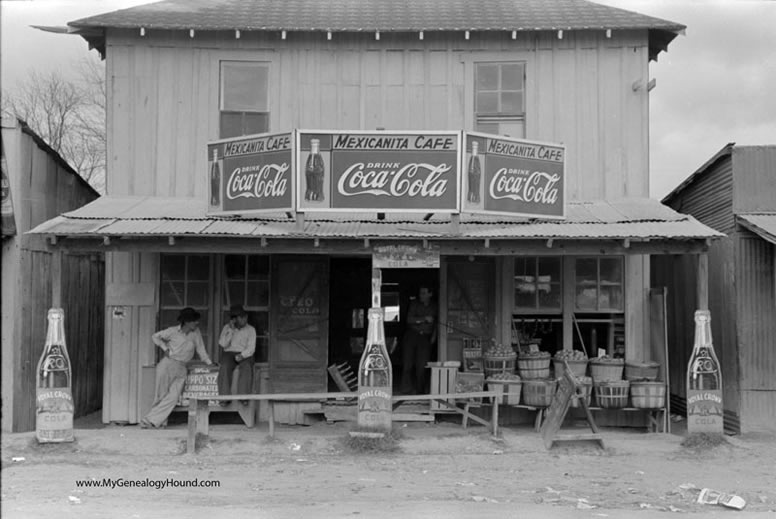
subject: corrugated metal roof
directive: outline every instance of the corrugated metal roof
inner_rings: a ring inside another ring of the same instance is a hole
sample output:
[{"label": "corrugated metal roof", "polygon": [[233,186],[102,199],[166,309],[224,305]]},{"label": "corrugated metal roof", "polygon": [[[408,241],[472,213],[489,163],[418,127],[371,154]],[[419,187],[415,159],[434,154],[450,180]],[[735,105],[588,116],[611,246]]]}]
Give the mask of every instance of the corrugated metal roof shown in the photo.
[{"label": "corrugated metal roof", "polygon": [[681,24],[583,0],[287,0],[166,0],[72,21],[69,25],[76,28],[105,28],[188,29],[207,30],[374,31],[516,30],[521,31],[591,29],[657,29],[678,33],[686,28]]},{"label": "corrugated metal roof", "polygon": [[742,225],[776,246],[776,213],[760,213],[758,214],[738,214],[737,219]]},{"label": "corrugated metal roof", "polygon": [[377,220],[375,213],[310,213],[305,215],[303,228],[299,229],[294,218],[276,214],[246,218],[228,217],[208,217],[206,201],[192,198],[130,197],[111,197],[105,196],[79,209],[62,215],[40,225],[29,232],[38,234],[79,237],[126,236],[192,236],[257,237],[402,238],[455,239],[477,238],[536,239],[695,239],[716,238],[724,236],[689,216],[678,213],[652,199],[627,199],[612,201],[571,202],[567,206],[567,218],[563,221],[534,220],[489,215],[463,214],[456,233],[449,215],[437,215],[426,221],[424,215],[402,214],[386,214],[386,220]]}]

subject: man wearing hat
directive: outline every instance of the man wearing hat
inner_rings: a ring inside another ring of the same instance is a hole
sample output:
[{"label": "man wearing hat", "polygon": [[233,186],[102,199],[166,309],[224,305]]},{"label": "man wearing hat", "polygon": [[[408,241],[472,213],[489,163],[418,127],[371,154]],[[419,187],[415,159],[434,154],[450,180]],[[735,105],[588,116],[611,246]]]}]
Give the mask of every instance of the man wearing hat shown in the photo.
[{"label": "man wearing hat", "polygon": [[[230,309],[230,321],[224,327],[219,338],[219,345],[223,348],[220,365],[218,380],[220,396],[232,394],[231,389],[235,367],[238,371],[237,394],[252,394],[252,377],[254,362],[253,358],[256,342],[256,331],[254,327],[247,323],[248,315],[242,305],[233,305]],[[221,405],[229,405],[230,401],[222,401]]]},{"label": "man wearing hat", "polygon": [[202,337],[198,327],[200,318],[200,314],[192,308],[188,307],[181,310],[177,319],[180,325],[170,327],[152,334],[152,342],[166,354],[156,367],[156,381],[155,400],[151,409],[148,413],[140,422],[141,428],[159,428],[165,426],[169,415],[176,405],[183,390],[187,374],[187,363],[193,358],[195,350],[201,360],[208,365],[213,364],[206,351]]}]

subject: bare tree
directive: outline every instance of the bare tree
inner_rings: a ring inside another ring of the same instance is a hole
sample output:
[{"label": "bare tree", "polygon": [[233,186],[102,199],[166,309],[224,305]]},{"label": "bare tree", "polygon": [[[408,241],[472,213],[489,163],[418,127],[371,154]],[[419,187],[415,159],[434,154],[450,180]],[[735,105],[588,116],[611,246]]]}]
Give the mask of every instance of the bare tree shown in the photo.
[{"label": "bare tree", "polygon": [[103,64],[92,58],[82,60],[77,67],[77,80],[66,79],[59,71],[40,72],[30,71],[25,79],[19,83],[13,92],[2,91],[2,108],[13,113],[25,122],[56,151],[87,181],[99,192],[104,192],[106,156],[105,108],[106,104],[104,70]]}]

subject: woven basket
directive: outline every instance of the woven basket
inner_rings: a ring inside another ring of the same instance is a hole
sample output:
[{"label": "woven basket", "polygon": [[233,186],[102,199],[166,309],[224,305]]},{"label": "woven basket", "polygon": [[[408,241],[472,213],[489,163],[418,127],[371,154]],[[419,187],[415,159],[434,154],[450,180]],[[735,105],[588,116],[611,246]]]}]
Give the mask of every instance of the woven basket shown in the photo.
[{"label": "woven basket", "polygon": [[666,385],[662,382],[635,381],[631,383],[631,399],[633,407],[649,409],[662,408],[665,406],[666,391]]},{"label": "woven basket", "polygon": [[483,357],[485,377],[488,378],[500,374],[510,374],[515,372],[515,362],[517,357],[516,353],[509,356],[492,357],[488,356]]},{"label": "woven basket", "polygon": [[[583,377],[586,375],[588,360],[566,360],[573,375],[578,378]],[[565,374],[564,360],[553,359],[555,378],[560,378]]]},{"label": "woven basket", "polygon": [[594,359],[589,360],[590,369],[590,373],[594,383],[597,383],[607,381],[621,381],[624,369],[624,362],[613,363],[611,362],[599,362]]},{"label": "woven basket", "polygon": [[593,385],[592,378],[584,376],[579,378],[581,385],[579,391],[582,395],[580,396],[573,395],[570,402],[570,407],[580,407],[579,399],[583,397],[588,407],[591,405],[592,385]]},{"label": "woven basket", "polygon": [[594,384],[597,405],[603,408],[622,408],[627,406],[628,402],[629,387],[630,385],[629,381],[609,381]]},{"label": "woven basket", "polygon": [[550,357],[524,357],[517,360],[520,376],[524,379],[545,379],[550,377]]},{"label": "woven basket", "polygon": [[522,381],[518,380],[486,380],[488,389],[490,391],[496,391],[504,395],[501,403],[507,405],[518,405],[520,401],[522,386]]},{"label": "woven basket", "polygon": [[635,381],[643,380],[652,381],[656,380],[659,372],[660,364],[655,362],[640,363],[630,362],[626,362],[624,370],[624,376],[626,380]]},{"label": "woven basket", "polygon": [[538,407],[547,407],[551,404],[556,388],[556,381],[553,379],[533,379],[529,380],[523,380],[523,404]]}]

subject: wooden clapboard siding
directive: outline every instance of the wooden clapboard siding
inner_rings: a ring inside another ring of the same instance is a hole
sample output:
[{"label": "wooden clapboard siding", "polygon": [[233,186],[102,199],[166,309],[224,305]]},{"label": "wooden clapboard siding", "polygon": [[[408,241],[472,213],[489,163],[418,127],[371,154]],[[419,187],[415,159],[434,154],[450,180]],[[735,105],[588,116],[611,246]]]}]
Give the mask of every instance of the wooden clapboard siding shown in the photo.
[{"label": "wooden clapboard siding", "polygon": [[[509,33],[488,34],[474,33],[468,42],[459,34],[427,34],[422,42],[414,35],[383,34],[378,42],[372,34],[334,34],[330,42],[321,34],[292,34],[284,41],[274,34],[246,33],[236,40],[233,33],[197,33],[193,39],[186,34],[156,31],[141,38],[133,31],[111,31],[108,46],[111,107],[109,118],[109,194],[150,194],[172,196],[204,196],[206,185],[206,141],[218,139],[219,60],[232,59],[266,61],[270,66],[270,131],[285,131],[295,128],[360,129],[473,129],[473,63],[483,60],[517,60],[526,62],[526,138],[564,143],[568,150],[568,192],[571,199],[631,196],[648,196],[648,93],[646,31],[618,31],[610,40],[600,33],[570,32],[559,41],[555,33],[521,34],[513,41]],[[635,92],[631,85],[640,81],[642,86]]]},{"label": "wooden clapboard siding", "polygon": [[735,180],[735,188],[733,194],[733,209],[735,213],[752,212],[769,212],[776,211],[776,203],[774,196],[776,189],[776,144],[766,146],[735,146],[732,151],[732,162]]}]

